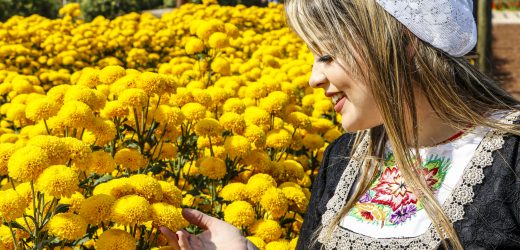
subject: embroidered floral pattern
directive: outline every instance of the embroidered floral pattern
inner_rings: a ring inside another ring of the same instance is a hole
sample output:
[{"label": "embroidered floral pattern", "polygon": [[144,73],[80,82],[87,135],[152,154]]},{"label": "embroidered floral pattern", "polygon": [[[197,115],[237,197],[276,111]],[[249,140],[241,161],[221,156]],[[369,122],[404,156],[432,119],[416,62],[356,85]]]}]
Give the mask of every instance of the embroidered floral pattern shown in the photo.
[{"label": "embroidered floral pattern", "polygon": [[[367,223],[376,223],[382,226],[395,226],[407,222],[419,211],[423,209],[420,203],[418,203],[417,198],[407,187],[401,174],[395,163],[393,154],[388,153],[383,167],[380,174],[376,177],[368,191],[364,194],[354,208],[350,211],[349,215]],[[426,181],[434,193],[438,191],[446,175],[448,169],[451,163],[450,159],[440,156],[432,155],[427,157],[419,171],[422,173]]]}]

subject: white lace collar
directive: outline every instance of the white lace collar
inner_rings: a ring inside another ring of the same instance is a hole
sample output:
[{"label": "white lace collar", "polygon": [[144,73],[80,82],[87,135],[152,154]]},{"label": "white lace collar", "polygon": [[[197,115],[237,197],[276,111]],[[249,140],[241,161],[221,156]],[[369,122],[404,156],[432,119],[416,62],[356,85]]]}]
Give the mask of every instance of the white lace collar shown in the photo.
[{"label": "white lace collar", "polygon": [[[469,162],[463,172],[462,176],[443,200],[442,206],[448,217],[454,222],[462,220],[464,215],[463,206],[473,201],[473,186],[482,182],[484,177],[483,170],[485,167],[491,165],[493,161],[492,154],[495,150],[502,148],[504,142],[503,137],[504,133],[493,129],[488,129],[485,133]],[[371,237],[348,230],[342,227],[336,227],[330,239],[325,239],[324,231],[320,233],[318,240],[327,249],[385,249],[389,248],[432,249],[436,249],[442,241],[436,232],[435,228],[430,224],[423,233],[413,237],[393,238],[379,238]],[[348,165],[345,169],[338,184],[334,194],[327,204],[327,209],[322,218],[322,225],[329,225],[332,221],[334,215],[338,213],[346,202],[352,185],[361,166],[361,161],[356,160],[367,151],[368,137],[365,137],[355,152]],[[501,120],[505,123],[511,124],[520,116],[520,112],[513,112]],[[459,145],[464,140],[457,140],[455,144]]]}]

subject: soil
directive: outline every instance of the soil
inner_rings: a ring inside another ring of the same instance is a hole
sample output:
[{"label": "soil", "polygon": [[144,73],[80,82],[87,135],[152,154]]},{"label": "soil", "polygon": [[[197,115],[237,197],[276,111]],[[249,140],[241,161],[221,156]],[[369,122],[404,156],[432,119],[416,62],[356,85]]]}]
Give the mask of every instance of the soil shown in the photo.
[{"label": "soil", "polygon": [[493,49],[493,63],[494,69],[493,73],[496,79],[500,81],[503,85],[502,86],[518,99],[520,99],[520,24],[495,24],[493,27],[493,41],[492,45]]}]

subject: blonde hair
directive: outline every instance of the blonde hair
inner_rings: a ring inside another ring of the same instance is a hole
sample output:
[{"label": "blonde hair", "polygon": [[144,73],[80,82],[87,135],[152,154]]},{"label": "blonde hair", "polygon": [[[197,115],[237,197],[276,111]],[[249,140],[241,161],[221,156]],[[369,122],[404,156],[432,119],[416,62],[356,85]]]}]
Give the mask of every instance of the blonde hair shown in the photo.
[{"label": "blonde hair", "polygon": [[[445,247],[451,246],[456,249],[464,249],[450,220],[446,215],[422,175],[417,174],[417,170],[412,161],[414,154],[419,156],[417,110],[414,90],[421,91],[439,118],[452,127],[462,129],[467,125],[478,126],[482,125],[519,135],[519,126],[500,123],[488,117],[491,113],[501,110],[517,110],[519,102],[502,89],[492,80],[477,70],[463,58],[456,58],[420,40],[402,24],[389,14],[373,0],[286,0],[285,5],[288,24],[304,41],[315,54],[328,54],[335,60],[340,59],[350,68],[348,73],[358,77],[362,81],[368,84],[383,119],[383,125],[356,133],[356,142],[368,133],[371,139],[363,165],[360,170],[360,178],[351,197],[329,225],[322,225],[325,235],[330,238],[334,230],[342,219],[368,189],[379,167],[373,161],[382,158],[384,143],[389,141],[399,169],[407,185],[422,203]],[[315,232],[314,243],[319,232]],[[358,143],[354,143],[353,152]]]}]

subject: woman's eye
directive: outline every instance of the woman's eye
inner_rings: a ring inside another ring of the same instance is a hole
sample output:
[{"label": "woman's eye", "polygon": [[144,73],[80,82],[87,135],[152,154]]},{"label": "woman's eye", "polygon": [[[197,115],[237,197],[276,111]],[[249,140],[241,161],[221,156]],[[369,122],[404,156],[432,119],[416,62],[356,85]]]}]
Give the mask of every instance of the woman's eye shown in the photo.
[{"label": "woman's eye", "polygon": [[318,58],[319,63],[320,62],[328,62],[332,60],[332,57],[329,55],[325,55]]}]

